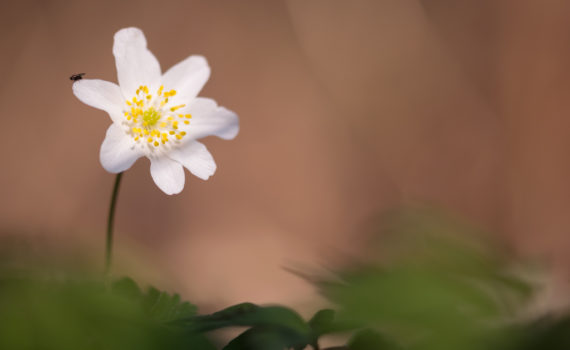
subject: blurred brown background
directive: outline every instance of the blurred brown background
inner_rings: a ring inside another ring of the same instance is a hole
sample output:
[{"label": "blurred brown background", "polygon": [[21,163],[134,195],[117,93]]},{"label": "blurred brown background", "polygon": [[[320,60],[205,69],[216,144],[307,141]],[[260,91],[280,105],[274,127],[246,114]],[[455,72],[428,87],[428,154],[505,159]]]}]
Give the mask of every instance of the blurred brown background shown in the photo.
[{"label": "blurred brown background", "polygon": [[172,197],[164,195],[151,181],[148,159],[140,159],[124,178],[117,214],[117,271],[137,274],[203,304],[227,304],[246,300],[294,305],[309,302],[315,293],[309,285],[284,270],[283,266],[316,265],[359,248],[359,231],[373,215],[402,204],[429,203],[444,207],[501,236],[517,251],[553,264],[564,282],[570,271],[570,68],[570,1],[434,0],[303,1],[2,1],[0,7],[0,77],[0,114],[2,119],[0,191],[0,230],[79,247],[102,263],[105,223],[113,176],[102,170],[97,154],[110,120],[105,113],[82,104],[72,95],[69,75],[86,71],[87,77],[117,81],[111,50],[113,35],[120,27],[140,26],[164,70],[193,53],[207,56],[213,73],[202,94],[239,113],[242,129],[235,141],[204,140],[219,164],[216,175],[206,183],[188,174],[183,194]]}]

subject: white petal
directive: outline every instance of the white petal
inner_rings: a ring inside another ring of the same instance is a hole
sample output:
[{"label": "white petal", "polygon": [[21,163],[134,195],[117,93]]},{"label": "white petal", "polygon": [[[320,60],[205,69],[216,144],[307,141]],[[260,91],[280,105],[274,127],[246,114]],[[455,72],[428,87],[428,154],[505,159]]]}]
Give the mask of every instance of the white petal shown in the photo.
[{"label": "white petal", "polygon": [[201,90],[209,78],[210,74],[210,68],[206,60],[203,56],[190,56],[172,67],[162,76],[162,83],[167,91],[173,89],[178,92],[171,100],[171,105],[186,104],[195,98]]},{"label": "white petal", "polygon": [[124,131],[121,127],[113,123],[108,129],[100,150],[100,160],[105,170],[112,173],[118,173],[129,169],[138,158],[142,156],[142,152],[137,148],[135,146],[134,140],[128,135]]},{"label": "white petal", "polygon": [[192,117],[188,126],[184,128],[190,139],[197,139],[211,135],[214,135],[227,140],[235,138],[239,131],[239,120],[237,115],[233,112],[223,107],[217,105],[215,101],[211,99],[198,97],[192,101],[188,107],[184,109],[181,113],[190,113]]},{"label": "white petal", "polygon": [[188,169],[193,174],[201,179],[206,180],[216,172],[216,164],[212,156],[205,146],[201,143],[196,141],[190,141],[180,147],[171,151],[168,155],[170,158],[178,162]]},{"label": "white petal", "polygon": [[176,194],[182,191],[185,181],[184,171],[182,165],[173,160],[166,157],[151,158],[151,168],[150,166],[151,175],[156,185],[164,192],[169,195]]},{"label": "white petal", "polygon": [[153,91],[160,85],[161,73],[159,62],[155,57],[147,48],[147,43],[144,34],[140,29],[131,27],[119,30],[114,37],[114,44],[113,49],[118,77],[118,81],[124,96],[128,99],[135,94],[137,88],[141,85],[146,85]]},{"label": "white petal", "polygon": [[119,86],[113,83],[101,80],[82,79],[73,83],[72,89],[76,97],[82,102],[92,107],[106,111],[110,116],[113,121],[118,121],[122,116],[122,107],[124,103],[123,95]]}]

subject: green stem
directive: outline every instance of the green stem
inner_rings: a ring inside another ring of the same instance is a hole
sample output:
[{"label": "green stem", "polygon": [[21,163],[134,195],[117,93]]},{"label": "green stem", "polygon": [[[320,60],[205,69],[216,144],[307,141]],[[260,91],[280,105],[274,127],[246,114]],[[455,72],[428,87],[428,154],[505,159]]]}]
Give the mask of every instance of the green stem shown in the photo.
[{"label": "green stem", "polygon": [[115,212],[116,205],[121,179],[123,173],[118,173],[116,176],[111,199],[107,223],[106,247],[105,270],[105,275],[108,276],[110,272],[111,266],[112,255],[113,239],[113,227]]}]

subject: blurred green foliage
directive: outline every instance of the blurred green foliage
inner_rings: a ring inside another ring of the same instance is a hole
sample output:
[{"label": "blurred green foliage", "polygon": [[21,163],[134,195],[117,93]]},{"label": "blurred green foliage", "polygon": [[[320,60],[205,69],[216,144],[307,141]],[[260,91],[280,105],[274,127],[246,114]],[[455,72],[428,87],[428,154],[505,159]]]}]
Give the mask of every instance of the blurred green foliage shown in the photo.
[{"label": "blurred green foliage", "polygon": [[182,319],[178,322],[185,324],[187,328],[197,332],[209,331],[227,327],[251,327],[229,343],[224,349],[283,349],[287,348],[302,349],[308,344],[311,330],[307,323],[294,311],[288,308],[280,306],[269,306],[263,307],[250,303],[243,303],[228,308],[210,315],[190,317]]},{"label": "blurred green foliage", "polygon": [[178,328],[168,326],[159,321],[177,314],[189,315],[195,311],[194,307],[186,303],[179,303],[177,297],[162,293],[156,294],[154,290],[125,297],[123,287],[108,289],[102,283],[85,281],[62,281],[21,275],[16,277],[4,278],[0,281],[0,349],[185,349],[189,348],[206,349],[214,349],[213,345],[202,335]]},{"label": "blurred green foliage", "polygon": [[[451,220],[429,213],[406,213],[390,216],[389,225],[384,225],[378,244],[370,244],[370,254],[365,254],[349,265],[337,270],[332,277],[309,276],[309,280],[317,286],[330,303],[330,307],[317,312],[307,321],[292,309],[277,305],[261,306],[250,303],[242,303],[208,315],[198,315],[196,307],[178,296],[150,287],[143,290],[131,279],[125,278],[109,283],[98,280],[83,280],[55,275],[18,273],[5,269],[0,272],[0,349],[180,349],[271,350],[319,348],[323,338],[331,334],[343,335],[347,341],[333,349],[368,350],[570,350],[570,315],[561,311],[556,315],[541,315],[536,319],[521,318],[521,313],[532,299],[535,287],[514,273],[521,263],[508,254],[481,240],[472,239],[478,235]],[[245,329],[239,335],[224,345],[209,332],[234,327]]]},{"label": "blurred green foliage", "polygon": [[467,239],[444,221],[423,216],[417,217],[408,214],[391,225],[384,235],[390,242],[391,251],[374,255],[372,261],[364,262],[338,273],[336,280],[318,282],[324,295],[338,307],[337,322],[365,327],[373,327],[379,332],[388,336],[406,349],[425,350],[448,349],[486,349],[496,342],[502,344],[505,333],[496,331],[499,326],[512,322],[515,310],[523,305],[531,296],[532,287],[510,271],[508,261],[488,250],[486,245]]}]

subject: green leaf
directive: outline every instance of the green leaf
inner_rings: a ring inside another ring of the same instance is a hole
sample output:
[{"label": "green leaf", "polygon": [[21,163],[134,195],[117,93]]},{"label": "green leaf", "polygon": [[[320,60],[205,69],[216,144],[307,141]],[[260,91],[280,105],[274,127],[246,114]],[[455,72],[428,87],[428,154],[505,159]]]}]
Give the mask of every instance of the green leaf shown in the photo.
[{"label": "green leaf", "polygon": [[179,294],[170,294],[160,291],[153,287],[149,287],[146,293],[143,293],[138,286],[132,279],[126,277],[115,281],[112,285],[112,291],[117,295],[124,297],[141,305],[142,309],[148,317],[159,322],[166,323],[181,318],[192,316],[196,314],[197,308],[188,302],[182,302]]},{"label": "green leaf", "polygon": [[174,322],[193,332],[205,332],[227,327],[251,327],[227,345],[226,349],[258,349],[262,350],[291,348],[302,349],[308,345],[311,339],[311,330],[308,324],[294,311],[288,308],[280,306],[266,306],[262,307],[251,303],[241,303],[209,315],[197,316],[182,318]]},{"label": "green leaf", "polygon": [[140,350],[177,349],[213,350],[213,345],[202,335],[158,322],[143,311],[137,285],[127,280],[122,281],[109,290],[102,283],[85,281],[54,279],[32,276],[22,275],[16,278],[0,278],[0,349],[22,350],[27,349],[62,350],[82,349],[89,350],[101,349],[114,350],[135,349]]},{"label": "green leaf", "polygon": [[401,348],[389,340],[379,332],[370,329],[366,329],[357,333],[349,340],[348,345],[349,350],[400,350]]},{"label": "green leaf", "polygon": [[312,330],[313,334],[319,336],[326,333],[329,333],[334,326],[335,311],[331,309],[322,309],[317,312],[309,321],[308,323]]},{"label": "green leaf", "polygon": [[504,333],[497,332],[496,325],[512,321],[513,310],[519,309],[532,294],[532,288],[509,269],[509,262],[492,247],[461,235],[462,229],[431,216],[408,218],[392,228],[392,241],[387,241],[378,252],[374,252],[380,259],[339,272],[337,279],[317,282],[323,294],[338,307],[335,321],[342,324],[365,325],[415,350],[429,350],[450,349],[477,350],[485,347],[480,345],[502,338]]},{"label": "green leaf", "polygon": [[113,282],[111,286],[113,293],[117,294],[129,299],[133,300],[142,298],[142,292],[134,280],[127,277],[125,277]]},{"label": "green leaf", "polygon": [[509,349],[516,350],[563,350],[570,349],[570,314],[567,312],[559,317],[547,316],[517,329],[518,336],[517,339],[517,344]]},{"label": "green leaf", "polygon": [[348,322],[336,319],[336,311],[331,309],[323,309],[314,314],[308,323],[311,329],[313,337],[317,338],[323,335],[327,334],[351,331],[363,327],[362,323]]},{"label": "green leaf", "polygon": [[242,333],[227,344],[222,350],[269,350],[298,349],[303,349],[307,346],[306,339],[298,338],[298,335],[283,328],[265,327],[253,327]]},{"label": "green leaf", "polygon": [[182,302],[178,294],[171,295],[165,292],[159,292],[156,288],[150,287],[145,295],[143,295],[142,302],[143,310],[153,319],[166,323],[180,318],[189,317],[196,314],[197,308],[188,302]]},{"label": "green leaf", "polygon": [[267,306],[263,307],[250,303],[244,303],[232,306],[218,312],[208,315],[192,317],[179,320],[195,331],[208,331],[221,328],[234,326],[265,327],[269,327],[285,329],[292,331],[304,337],[308,337],[310,330],[306,322],[294,311],[288,308],[280,306]]}]

